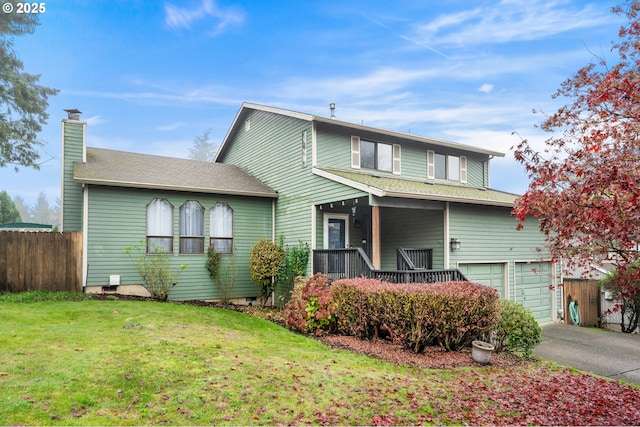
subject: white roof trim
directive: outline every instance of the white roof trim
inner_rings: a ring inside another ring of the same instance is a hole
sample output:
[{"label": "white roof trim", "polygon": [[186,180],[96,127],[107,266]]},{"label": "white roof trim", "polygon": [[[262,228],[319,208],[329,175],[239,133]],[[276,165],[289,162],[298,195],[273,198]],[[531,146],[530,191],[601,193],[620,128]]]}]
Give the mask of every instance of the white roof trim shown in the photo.
[{"label": "white roof trim", "polygon": [[251,191],[236,191],[210,188],[192,187],[162,184],[142,183],[138,182],[120,181],[114,180],[88,179],[73,177],[74,181],[85,184],[94,185],[120,187],[145,189],[158,190],[164,190],[190,192],[213,194],[236,195],[243,196],[252,196],[270,198],[278,198],[278,194],[267,193]]},{"label": "white roof trim", "polygon": [[323,177],[338,183],[372,194],[378,197],[383,197],[387,194],[381,189],[363,184],[343,177],[338,176],[324,170],[316,168],[312,168],[312,173],[319,176]]},{"label": "white roof trim", "polygon": [[339,176],[325,170],[313,167],[312,172],[316,175],[329,179],[333,181],[371,194],[378,197],[389,197],[438,201],[449,202],[455,202],[482,205],[487,206],[514,207],[513,203],[468,197],[430,194],[407,192],[395,192],[387,191]]}]

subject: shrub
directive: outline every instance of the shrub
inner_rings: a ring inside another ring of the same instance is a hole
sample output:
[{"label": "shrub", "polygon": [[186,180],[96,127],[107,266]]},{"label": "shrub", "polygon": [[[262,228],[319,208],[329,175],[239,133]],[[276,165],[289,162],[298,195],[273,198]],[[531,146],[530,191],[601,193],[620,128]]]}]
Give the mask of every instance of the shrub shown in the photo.
[{"label": "shrub", "polygon": [[147,253],[144,244],[125,247],[125,251],[134,262],[138,272],[142,278],[144,287],[148,290],[152,297],[163,302],[167,300],[170,291],[177,283],[180,273],[187,268],[187,264],[181,264],[178,272],[174,272],[170,265],[170,260],[166,250],[161,248],[155,247],[153,253]]},{"label": "shrub", "polygon": [[220,252],[216,251],[213,244],[209,244],[207,251],[207,257],[206,266],[210,276],[210,278],[215,280],[218,276],[221,259],[221,255]]},{"label": "shrub", "polygon": [[332,328],[334,321],[333,311],[334,305],[332,298],[332,290],[327,276],[320,274],[316,274],[304,282],[302,277],[297,277],[291,299],[285,306],[285,319],[287,327],[302,333],[308,333],[313,332],[318,335]]},{"label": "shrub", "polygon": [[467,346],[496,325],[498,313],[498,295],[496,290],[483,285],[471,282],[451,282],[431,284],[394,284],[371,279],[347,279],[334,282],[333,289],[335,308],[336,326],[338,331],[364,339],[369,339],[385,332],[395,341],[417,353],[422,352],[427,345],[438,345],[447,350],[456,350]]},{"label": "shrub", "polygon": [[210,244],[207,250],[207,257],[206,266],[210,276],[214,283],[217,290],[218,296],[223,303],[228,303],[233,293],[233,290],[235,286],[236,268],[235,257],[232,252],[229,256],[229,263],[223,265],[221,253],[215,250],[213,244]]},{"label": "shrub", "polygon": [[308,244],[299,241],[298,245],[285,247],[284,242],[284,238],[282,235],[279,240],[279,246],[285,250],[285,257],[284,259],[276,280],[278,289],[281,294],[288,294],[288,292],[292,290],[295,278],[306,275],[307,267],[310,255],[310,249]]},{"label": "shrub", "polygon": [[260,299],[264,305],[270,293],[274,291],[273,279],[278,273],[282,265],[285,255],[284,249],[278,245],[264,238],[260,238],[258,242],[252,247],[250,254],[250,261],[251,279],[260,289]]},{"label": "shrub", "polygon": [[521,351],[525,357],[529,357],[532,349],[541,342],[541,328],[530,310],[518,303],[508,300],[501,300],[498,322],[496,328],[491,334],[491,341],[498,352],[506,350],[513,351]]}]

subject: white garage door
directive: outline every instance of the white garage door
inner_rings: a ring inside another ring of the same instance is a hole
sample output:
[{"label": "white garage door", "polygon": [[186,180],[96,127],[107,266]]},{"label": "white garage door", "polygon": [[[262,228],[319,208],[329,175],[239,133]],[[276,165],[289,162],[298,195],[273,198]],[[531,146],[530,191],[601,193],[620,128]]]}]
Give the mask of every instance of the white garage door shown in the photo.
[{"label": "white garage door", "polygon": [[531,310],[538,322],[548,322],[552,321],[552,298],[553,292],[549,289],[549,285],[552,284],[552,269],[549,262],[515,263],[515,292],[516,296],[515,300]]},{"label": "white garage door", "polygon": [[492,287],[498,290],[501,299],[505,298],[504,290],[505,288],[505,264],[499,263],[470,263],[466,264],[459,264],[458,268],[468,280]]}]

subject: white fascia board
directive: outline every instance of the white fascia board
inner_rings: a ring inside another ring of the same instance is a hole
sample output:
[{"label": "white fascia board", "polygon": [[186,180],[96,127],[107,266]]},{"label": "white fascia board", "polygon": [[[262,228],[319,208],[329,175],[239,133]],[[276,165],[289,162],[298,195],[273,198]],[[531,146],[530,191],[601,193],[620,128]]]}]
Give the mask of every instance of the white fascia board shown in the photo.
[{"label": "white fascia board", "polygon": [[326,178],[333,181],[374,195],[378,197],[383,197],[387,195],[385,191],[381,189],[364,184],[342,177],[338,176],[326,171],[317,168],[313,168],[312,171],[313,174]]}]

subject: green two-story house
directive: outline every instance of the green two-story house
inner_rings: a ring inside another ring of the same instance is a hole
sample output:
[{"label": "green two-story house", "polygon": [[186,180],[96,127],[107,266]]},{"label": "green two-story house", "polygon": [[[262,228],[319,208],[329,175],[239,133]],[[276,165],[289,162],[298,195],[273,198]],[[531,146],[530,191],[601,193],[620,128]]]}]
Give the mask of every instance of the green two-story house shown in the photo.
[{"label": "green two-story house", "polygon": [[[204,267],[206,247],[210,241],[223,249],[223,264],[233,259],[238,274],[233,297],[240,301],[256,297],[258,290],[250,281],[248,262],[250,247],[261,237],[276,239],[283,235],[286,245],[308,244],[314,253],[307,273],[323,272],[337,278],[364,275],[395,281],[472,280],[495,287],[503,298],[515,300],[530,308],[541,323],[556,319],[556,272],[542,249],[545,241],[534,222],[518,232],[511,212],[516,195],[490,189],[490,159],[505,155],[491,150],[340,121],[332,117],[321,117],[268,106],[246,103],[241,106],[212,163],[87,148],[83,134],[87,124],[73,119],[63,120],[63,222],[65,230],[76,229],[84,231],[87,287],[104,287],[116,273],[121,287],[139,285],[141,281],[122,249],[139,241],[151,241],[170,250],[174,264],[189,264],[169,298],[176,299],[214,299],[219,297]],[[199,211],[197,226],[185,225],[186,209]],[[165,215],[166,220],[156,220],[154,215]],[[286,296],[289,290],[281,289],[279,293]]]},{"label": "green two-story house", "polygon": [[[556,272],[544,253],[544,239],[534,222],[518,232],[511,212],[517,195],[490,189],[490,160],[505,155],[491,150],[340,121],[332,117],[321,117],[267,106],[245,103],[239,111],[218,152],[216,162],[236,165],[278,192],[275,213],[275,235],[285,235],[287,243],[308,242],[314,251],[312,271],[344,276],[364,274],[359,254],[365,254],[372,268],[383,272],[378,276],[396,278],[392,271],[406,271],[413,267],[440,270],[458,269],[468,279],[496,287],[502,297],[519,301],[532,310],[539,321],[551,321],[556,317],[555,296]],[[403,262],[403,255],[409,255],[412,267]],[[415,277],[422,277],[420,271],[414,271]]]}]

